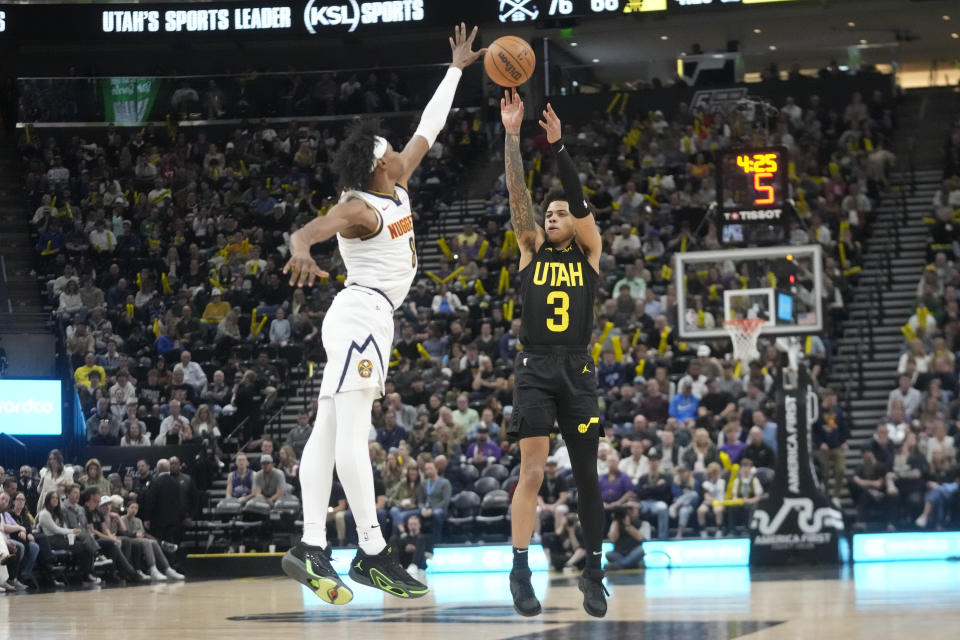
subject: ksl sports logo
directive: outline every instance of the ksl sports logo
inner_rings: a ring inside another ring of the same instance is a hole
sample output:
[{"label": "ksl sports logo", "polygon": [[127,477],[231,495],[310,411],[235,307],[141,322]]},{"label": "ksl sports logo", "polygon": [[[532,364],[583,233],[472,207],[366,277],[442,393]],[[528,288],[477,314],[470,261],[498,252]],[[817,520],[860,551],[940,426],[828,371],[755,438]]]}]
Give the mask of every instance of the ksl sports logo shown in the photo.
[{"label": "ksl sports logo", "polygon": [[16,415],[45,414],[53,413],[55,408],[53,403],[49,401],[40,401],[31,397],[24,400],[15,401],[11,400],[6,400],[0,401],[0,414]]},{"label": "ksl sports logo", "polygon": [[358,3],[358,0],[348,0],[340,4],[332,4],[316,0],[309,0],[304,9],[304,21],[307,31],[312,34],[316,34],[318,29],[330,27],[348,27],[348,32],[354,32],[360,24],[367,25],[387,23],[421,22],[424,18],[424,0],[390,0]]}]

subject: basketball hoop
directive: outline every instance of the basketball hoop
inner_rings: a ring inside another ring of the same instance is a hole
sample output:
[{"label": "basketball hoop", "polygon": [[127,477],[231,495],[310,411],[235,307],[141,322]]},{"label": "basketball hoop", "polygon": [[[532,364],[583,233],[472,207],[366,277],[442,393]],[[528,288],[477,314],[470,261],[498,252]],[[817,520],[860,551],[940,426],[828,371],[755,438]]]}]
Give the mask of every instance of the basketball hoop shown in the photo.
[{"label": "basketball hoop", "polygon": [[724,328],[729,334],[733,344],[733,353],[734,359],[746,364],[753,360],[758,359],[760,355],[757,346],[758,339],[762,329],[766,322],[763,318],[740,318],[724,321]]}]

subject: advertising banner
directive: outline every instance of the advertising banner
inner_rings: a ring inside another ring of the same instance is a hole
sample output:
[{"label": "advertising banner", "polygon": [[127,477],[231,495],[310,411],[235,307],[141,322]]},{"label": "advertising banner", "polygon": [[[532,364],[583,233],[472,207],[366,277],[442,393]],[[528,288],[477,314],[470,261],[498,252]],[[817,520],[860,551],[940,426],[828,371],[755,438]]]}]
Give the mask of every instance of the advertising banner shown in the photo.
[{"label": "advertising banner", "polygon": [[100,79],[104,117],[105,121],[110,123],[137,124],[147,121],[158,92],[159,80],[150,78],[122,77]]},{"label": "advertising banner", "polygon": [[0,432],[13,436],[62,435],[61,395],[61,380],[18,380],[6,379],[0,381]]},{"label": "advertising banner", "polygon": [[752,564],[770,564],[830,562],[838,562],[838,537],[844,529],[842,513],[833,507],[816,479],[811,458],[811,427],[817,416],[819,406],[817,396],[813,393],[807,371],[802,366],[798,368],[787,367],[778,372],[776,388],[778,450],[774,480],[768,495],[760,501],[752,517]]}]

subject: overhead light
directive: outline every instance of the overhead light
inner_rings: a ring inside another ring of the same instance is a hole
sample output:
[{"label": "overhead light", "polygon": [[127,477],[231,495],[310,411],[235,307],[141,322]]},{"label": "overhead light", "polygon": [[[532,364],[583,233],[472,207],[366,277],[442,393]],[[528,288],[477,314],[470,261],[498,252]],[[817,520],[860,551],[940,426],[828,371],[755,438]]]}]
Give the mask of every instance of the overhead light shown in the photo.
[{"label": "overhead light", "polygon": [[753,31],[754,34],[758,34],[762,33],[762,30],[759,28],[754,28]]},{"label": "overhead light", "polygon": [[681,51],[680,54],[681,57],[683,57],[687,56],[687,52],[685,51]]},{"label": "overhead light", "polygon": [[774,51],[778,49],[777,48],[775,45],[769,45],[769,49],[770,51]]},{"label": "overhead light", "polygon": [[665,35],[661,35],[660,38],[661,40],[665,41],[669,39],[669,36]]},{"label": "overhead light", "polygon": [[951,38],[956,39],[960,38],[960,34],[954,32],[950,34],[951,36]]},{"label": "overhead light", "polygon": [[948,21],[952,18],[948,15],[943,15],[941,20]]},{"label": "overhead light", "polygon": [[595,64],[599,63],[601,61],[597,58],[595,58],[591,61]]},{"label": "overhead light", "polygon": [[859,43],[860,45],[864,45],[868,44],[868,41],[865,39],[860,39]]},{"label": "overhead light", "polygon": [[855,27],[856,25],[857,24],[853,21],[848,21],[847,26],[851,28]]},{"label": "overhead light", "polygon": [[575,47],[579,46],[579,43],[577,42],[571,42],[570,45],[571,47]]}]

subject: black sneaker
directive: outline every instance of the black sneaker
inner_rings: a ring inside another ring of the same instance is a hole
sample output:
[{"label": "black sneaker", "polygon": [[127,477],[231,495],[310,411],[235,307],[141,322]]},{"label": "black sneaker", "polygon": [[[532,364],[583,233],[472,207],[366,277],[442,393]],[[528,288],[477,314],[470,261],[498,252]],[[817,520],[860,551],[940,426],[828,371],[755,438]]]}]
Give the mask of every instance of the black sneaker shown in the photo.
[{"label": "black sneaker", "polygon": [[582,573],[579,579],[579,589],[584,594],[583,603],[583,607],[588,614],[595,617],[604,617],[607,611],[606,597],[609,593],[602,583],[604,576],[603,570],[599,569],[585,569]]},{"label": "black sneaker", "polygon": [[289,550],[282,559],[282,567],[285,573],[290,577],[311,589],[316,595],[326,602],[335,605],[343,605],[349,603],[353,598],[353,593],[338,576],[330,561],[332,552],[329,546],[325,549],[320,547],[308,545],[301,542]]},{"label": "black sneaker", "polygon": [[528,569],[524,570],[513,569],[510,574],[510,588],[515,610],[520,616],[531,617],[541,614],[542,610],[541,604],[534,591],[531,581],[532,572]]},{"label": "black sneaker", "polygon": [[357,554],[353,560],[349,572],[350,578],[360,584],[378,589],[400,598],[418,598],[426,595],[429,591],[428,587],[410,576],[403,568],[394,556],[391,547],[387,547],[377,555],[368,555],[362,549],[358,549]]}]

